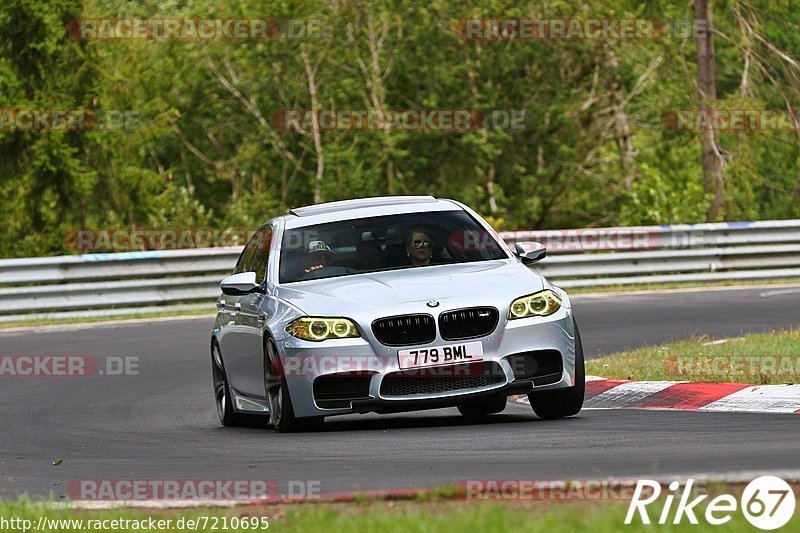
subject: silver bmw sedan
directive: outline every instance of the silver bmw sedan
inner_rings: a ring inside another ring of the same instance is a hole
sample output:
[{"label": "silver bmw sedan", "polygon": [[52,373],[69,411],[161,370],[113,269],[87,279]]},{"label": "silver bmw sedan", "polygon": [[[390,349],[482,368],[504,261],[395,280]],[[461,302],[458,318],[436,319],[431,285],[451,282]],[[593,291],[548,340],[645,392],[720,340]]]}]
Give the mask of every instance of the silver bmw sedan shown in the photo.
[{"label": "silver bmw sedan", "polygon": [[548,419],[574,415],[581,410],[584,397],[584,363],[582,347],[568,295],[530,267],[546,255],[540,243],[522,242],[509,247],[485,220],[468,207],[456,201],[425,196],[395,196],[342,201],[297,208],[262,225],[245,247],[231,275],[222,281],[218,310],[210,341],[214,393],[219,417],[224,426],[270,423],[281,432],[318,428],[327,416],[368,412],[385,413],[456,406],[464,416],[479,417],[503,411],[510,395],[527,395],[535,414]]}]

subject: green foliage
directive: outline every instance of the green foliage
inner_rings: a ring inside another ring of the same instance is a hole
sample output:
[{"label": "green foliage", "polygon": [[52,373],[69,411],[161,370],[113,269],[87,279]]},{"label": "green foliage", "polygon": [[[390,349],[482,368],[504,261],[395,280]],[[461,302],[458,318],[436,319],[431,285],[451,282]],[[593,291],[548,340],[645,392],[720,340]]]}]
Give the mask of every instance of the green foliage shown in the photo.
[{"label": "green foliage", "polygon": [[[683,2],[529,0],[525,2],[455,0],[354,2],[241,0],[237,2],[133,0],[7,0],[0,5],[0,109],[120,110],[137,112],[138,122],[132,129],[79,131],[0,131],[0,215],[7,225],[0,239],[0,256],[71,253],[64,237],[76,229],[253,228],[271,216],[314,201],[389,194],[430,194],[462,200],[490,218],[500,229],[518,229],[702,222],[711,199],[704,194],[698,131],[670,131],[663,117],[672,110],[695,109],[697,103],[693,39],[477,41],[462,39],[454,29],[464,18],[635,18],[691,20],[691,6]],[[784,58],[800,56],[800,13],[784,0],[718,0],[716,4],[718,109],[785,109],[800,97],[797,68]],[[794,131],[722,132],[727,220],[800,217],[800,136]],[[313,107],[306,66],[311,67],[320,110],[424,109],[525,112],[525,128],[460,131],[415,131],[368,129],[323,130],[318,149],[311,131],[282,130],[273,119],[283,110],[309,110]],[[316,21],[325,30],[307,39],[233,40],[73,40],[66,31],[69,21],[80,18],[228,19],[268,18]],[[630,128],[634,179],[630,179],[613,110],[619,103]],[[743,20],[764,39],[755,40]],[[320,153],[322,180],[316,182]]]}]

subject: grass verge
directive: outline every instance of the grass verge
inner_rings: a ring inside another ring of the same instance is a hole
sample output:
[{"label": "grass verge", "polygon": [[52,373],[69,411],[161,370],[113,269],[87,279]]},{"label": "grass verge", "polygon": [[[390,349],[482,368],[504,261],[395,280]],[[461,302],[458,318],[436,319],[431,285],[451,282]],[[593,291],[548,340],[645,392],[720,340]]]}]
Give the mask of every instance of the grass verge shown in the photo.
[{"label": "grass verge", "polygon": [[721,287],[757,287],[778,285],[792,287],[800,286],[800,278],[777,278],[776,279],[752,280],[725,280],[702,282],[680,282],[658,283],[619,284],[565,288],[570,295],[615,292],[626,292],[681,289],[699,289]]},{"label": "grass verge", "polygon": [[[136,520],[168,520],[150,531],[212,531],[215,525],[217,531],[266,531],[263,518],[269,525],[269,531],[320,531],[355,532],[378,531],[382,533],[474,531],[497,532],[515,531],[544,532],[559,532],[590,531],[600,533],[621,531],[651,531],[658,530],[704,532],[719,531],[719,527],[708,524],[703,518],[704,506],[697,508],[699,525],[691,525],[684,516],[681,525],[643,525],[638,517],[629,525],[624,524],[629,501],[517,501],[513,502],[462,500],[439,501],[373,501],[333,504],[298,504],[274,506],[155,511],[124,509],[93,511],[48,508],[44,505],[25,501],[0,504],[0,519],[26,519],[38,533],[100,530],[99,526],[89,529],[87,521]],[[724,530],[734,532],[754,530],[738,509],[732,513],[732,520],[724,525]],[[105,522],[107,531],[139,531],[145,529],[131,524]],[[648,510],[651,521],[657,521],[662,507],[654,503]],[[783,529],[796,530],[800,525],[800,518],[797,514]],[[37,530],[41,516],[49,519]],[[673,505],[670,521],[675,513]]]},{"label": "grass verge", "polygon": [[705,336],[658,346],[643,347],[592,360],[586,362],[586,374],[611,378],[642,380],[678,380],[767,384],[800,383],[800,329],[774,331],[762,334],[752,334],[730,339],[716,339]]}]

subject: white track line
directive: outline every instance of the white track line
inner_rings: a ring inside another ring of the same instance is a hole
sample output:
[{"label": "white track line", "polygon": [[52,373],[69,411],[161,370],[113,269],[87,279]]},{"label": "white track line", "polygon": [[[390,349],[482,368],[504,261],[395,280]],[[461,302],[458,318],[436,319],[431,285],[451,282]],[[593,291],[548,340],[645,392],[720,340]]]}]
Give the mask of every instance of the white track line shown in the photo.
[{"label": "white track line", "polygon": [[91,510],[104,510],[133,507],[137,508],[158,509],[183,508],[204,507],[232,507],[249,503],[247,500],[215,499],[207,500],[80,500],[65,502],[53,502],[51,507],[58,508],[80,509]]},{"label": "white track line", "polygon": [[796,288],[794,289],[774,290],[760,293],[759,297],[768,297],[778,295],[791,294],[796,293],[800,293],[800,288]]}]

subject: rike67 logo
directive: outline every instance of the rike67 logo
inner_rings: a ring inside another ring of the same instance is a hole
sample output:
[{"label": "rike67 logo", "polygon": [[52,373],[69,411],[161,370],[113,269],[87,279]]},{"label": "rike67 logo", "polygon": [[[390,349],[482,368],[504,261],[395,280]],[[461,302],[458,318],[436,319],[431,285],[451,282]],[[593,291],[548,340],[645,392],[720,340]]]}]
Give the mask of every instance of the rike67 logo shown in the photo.
[{"label": "rike67 logo", "polygon": [[[723,525],[730,521],[735,513],[740,510],[750,524],[762,530],[775,530],[786,524],[793,516],[796,504],[794,492],[789,484],[782,479],[774,476],[762,476],[751,481],[745,488],[739,501],[731,494],[722,494],[704,503],[709,496],[705,493],[691,500],[694,479],[688,479],[681,492],[681,485],[678,481],[670,482],[660,515],[655,523],[660,525],[673,524],[681,524],[684,519],[695,525],[699,523],[698,515],[711,525]],[[625,520],[625,524],[635,523],[637,514],[642,524],[651,524],[651,519],[647,507],[659,499],[662,492],[661,484],[651,480],[638,480]],[[701,503],[705,504],[705,511],[701,512]],[[678,500],[673,513],[673,503]]]}]

